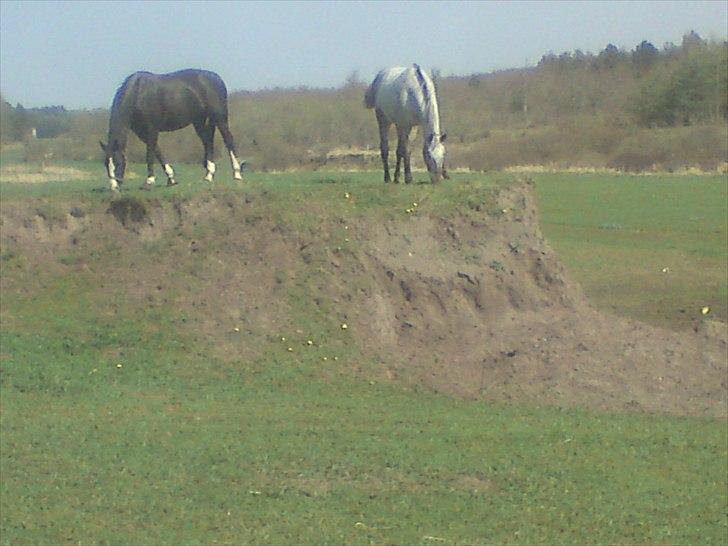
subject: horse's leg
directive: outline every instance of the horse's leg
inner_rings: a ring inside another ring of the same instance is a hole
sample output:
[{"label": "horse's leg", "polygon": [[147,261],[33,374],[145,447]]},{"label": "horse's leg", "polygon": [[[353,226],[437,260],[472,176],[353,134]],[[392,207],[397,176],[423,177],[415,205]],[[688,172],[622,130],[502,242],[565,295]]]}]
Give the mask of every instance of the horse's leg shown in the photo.
[{"label": "horse's leg", "polygon": [[389,152],[388,139],[389,128],[391,124],[380,110],[376,110],[376,116],[378,124],[380,140],[380,151],[384,172],[384,182],[387,183],[391,182],[391,181],[388,163],[388,156]]},{"label": "horse's leg", "polygon": [[397,130],[398,136],[397,157],[397,169],[395,175],[395,181],[399,179],[400,165],[400,161],[404,161],[404,169],[405,183],[412,183],[412,178],[410,162],[409,139],[411,127],[398,127]]},{"label": "horse's leg", "polygon": [[[242,180],[241,169],[242,165],[239,161],[237,155],[234,140],[228,125],[227,120],[219,119],[215,123],[222,136],[225,145],[229,153],[233,172],[233,178],[236,180]],[[214,125],[213,127],[213,137],[214,135]]]},{"label": "horse's leg", "polygon": [[209,119],[204,122],[194,124],[195,129],[203,144],[204,148],[204,166],[207,170],[204,180],[208,182],[212,182],[216,168],[215,164],[213,160],[214,156],[214,126]]},{"label": "horse's leg", "polygon": [[157,142],[157,140],[155,137],[155,143],[154,150],[156,157],[160,164],[163,168],[168,178],[167,186],[172,186],[177,184],[174,178],[174,171],[171,165],[165,161]]},{"label": "horse's leg", "polygon": [[402,151],[402,144],[403,140],[400,135],[400,131],[398,127],[397,129],[398,139],[396,151],[396,162],[394,178],[394,183],[399,183],[400,174],[401,162],[403,156]]},{"label": "horse's leg", "polygon": [[154,167],[154,162],[155,150],[157,147],[157,141],[158,133],[153,133],[150,135],[146,135],[145,141],[146,145],[146,153],[147,173],[148,175],[145,183],[142,189],[148,189],[155,184]]},{"label": "horse's leg", "polygon": [[403,130],[401,135],[399,138],[400,141],[404,142],[402,149],[402,156],[404,159],[404,178],[405,184],[409,184],[412,180],[412,169],[410,166],[410,160],[412,157],[412,153],[409,148],[409,136],[412,129],[411,127],[407,127],[407,128]]}]

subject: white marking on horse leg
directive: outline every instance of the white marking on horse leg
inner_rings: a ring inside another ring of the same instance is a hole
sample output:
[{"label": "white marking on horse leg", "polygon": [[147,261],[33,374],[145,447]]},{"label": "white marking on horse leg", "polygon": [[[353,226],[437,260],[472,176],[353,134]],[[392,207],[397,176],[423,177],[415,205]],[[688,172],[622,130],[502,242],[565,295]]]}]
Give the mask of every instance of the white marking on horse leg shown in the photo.
[{"label": "white marking on horse leg", "polygon": [[147,185],[154,185],[156,180],[154,175],[147,177],[146,182]]},{"label": "white marking on horse leg", "polygon": [[164,164],[164,170],[168,178],[167,186],[170,186],[178,184],[177,183],[174,179],[174,171],[170,164]]},{"label": "white marking on horse leg", "polygon": [[214,162],[208,160],[206,163],[207,173],[203,180],[210,182],[214,181],[213,180],[214,174],[216,170],[216,167]]},{"label": "white marking on horse leg", "polygon": [[230,151],[229,154],[230,155],[233,172],[234,180],[242,180],[241,168],[240,164],[235,156],[234,152]]},{"label": "white marking on horse leg", "polygon": [[229,154],[230,154],[231,162],[233,170],[240,170],[240,165],[236,157],[235,156],[234,152],[230,151]]},{"label": "white marking on horse leg", "polygon": [[107,168],[109,179],[110,187],[113,192],[119,192],[119,187],[118,182],[115,177],[115,165],[112,158],[108,157]]},{"label": "white marking on horse leg", "polygon": [[170,164],[164,164],[164,170],[168,178],[167,186],[170,186],[178,184],[177,183],[174,179],[174,171]]}]

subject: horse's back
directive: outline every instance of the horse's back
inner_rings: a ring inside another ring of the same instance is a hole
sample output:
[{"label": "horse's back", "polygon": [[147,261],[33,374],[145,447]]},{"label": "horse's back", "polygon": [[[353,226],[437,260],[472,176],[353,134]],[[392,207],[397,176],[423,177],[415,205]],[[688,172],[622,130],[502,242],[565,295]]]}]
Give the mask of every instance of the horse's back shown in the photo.
[{"label": "horse's back", "polygon": [[173,72],[159,75],[160,78],[170,80],[180,80],[188,83],[194,85],[201,83],[224,90],[226,94],[226,87],[221,77],[216,73],[212,71],[200,69],[183,69]]},{"label": "horse's back", "polygon": [[226,122],[228,117],[227,92],[225,85],[220,76],[213,72],[199,69],[186,69],[164,74],[156,74],[144,71],[136,72],[129,76],[120,90],[126,97],[126,103],[133,105],[131,122],[133,130],[144,132],[150,126],[160,131],[173,131],[208,118],[215,122]]},{"label": "horse's back", "polygon": [[148,83],[148,89],[153,93],[160,89],[166,89],[178,95],[185,94],[196,97],[199,102],[199,108],[208,112],[212,117],[227,118],[228,113],[227,98],[227,89],[223,80],[217,73],[211,71],[199,69],[184,69],[178,71],[162,74],[144,73]]},{"label": "horse's back", "polygon": [[367,99],[371,102],[372,106],[383,113],[392,123],[406,125],[416,125],[420,123],[420,110],[419,106],[421,94],[414,67],[404,67],[400,66],[382,70],[373,83],[376,87]]}]

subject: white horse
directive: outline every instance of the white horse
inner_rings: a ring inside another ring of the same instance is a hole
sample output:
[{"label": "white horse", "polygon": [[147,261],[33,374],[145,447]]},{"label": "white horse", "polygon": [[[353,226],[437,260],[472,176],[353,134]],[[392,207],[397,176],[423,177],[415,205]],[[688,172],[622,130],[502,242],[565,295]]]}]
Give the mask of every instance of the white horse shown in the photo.
[{"label": "white horse", "polygon": [[388,162],[388,130],[393,123],[396,127],[398,137],[397,156],[394,182],[399,183],[400,165],[404,158],[405,183],[410,183],[412,179],[410,163],[409,138],[412,127],[421,126],[423,134],[423,157],[432,182],[438,182],[442,178],[449,178],[444,164],[445,156],[444,142],[447,135],[441,133],[437,97],[432,79],[415,63],[412,67],[393,67],[379,72],[365,93],[365,104],[367,108],[374,109],[379,127],[381,159],[383,163],[385,184],[391,181]]}]

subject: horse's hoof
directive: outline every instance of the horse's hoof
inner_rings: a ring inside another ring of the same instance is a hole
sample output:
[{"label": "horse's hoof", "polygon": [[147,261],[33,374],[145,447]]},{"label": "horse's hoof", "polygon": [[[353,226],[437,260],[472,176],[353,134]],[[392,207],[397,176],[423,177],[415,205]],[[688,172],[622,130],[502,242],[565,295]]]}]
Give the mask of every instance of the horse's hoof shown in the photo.
[{"label": "horse's hoof", "polygon": [[167,187],[174,186],[175,186],[179,183],[173,179],[169,179],[167,183]]}]

